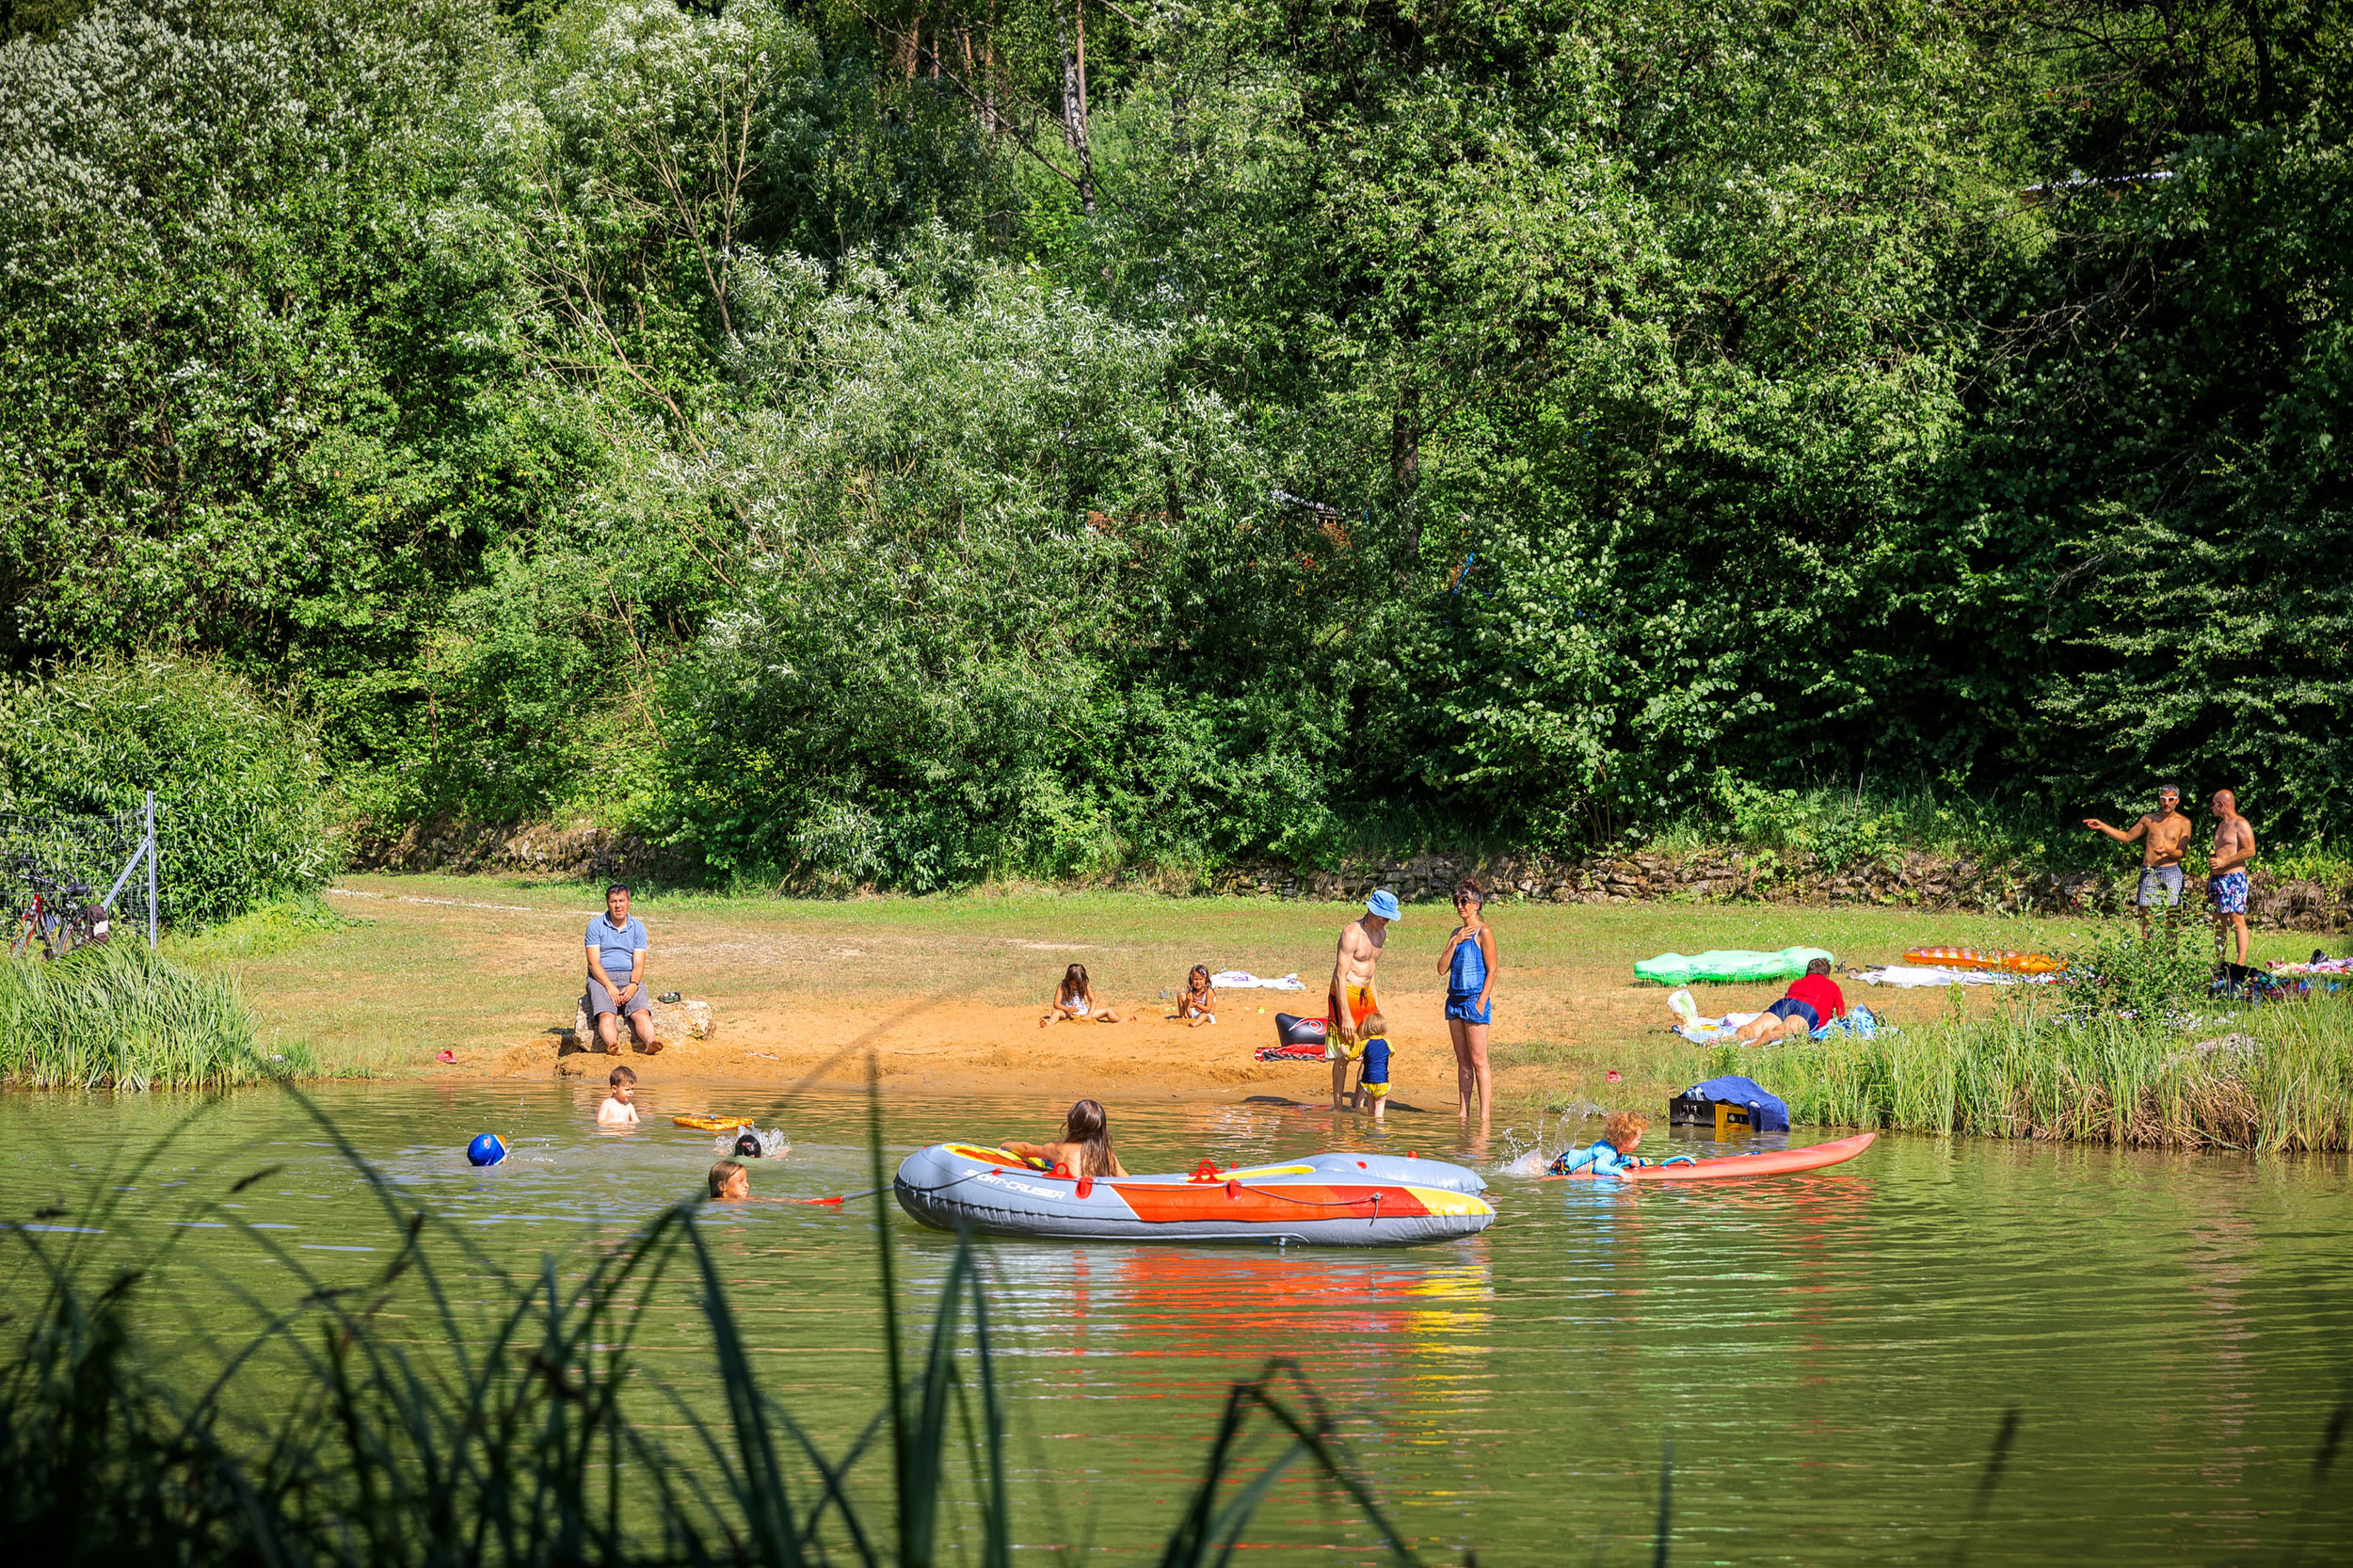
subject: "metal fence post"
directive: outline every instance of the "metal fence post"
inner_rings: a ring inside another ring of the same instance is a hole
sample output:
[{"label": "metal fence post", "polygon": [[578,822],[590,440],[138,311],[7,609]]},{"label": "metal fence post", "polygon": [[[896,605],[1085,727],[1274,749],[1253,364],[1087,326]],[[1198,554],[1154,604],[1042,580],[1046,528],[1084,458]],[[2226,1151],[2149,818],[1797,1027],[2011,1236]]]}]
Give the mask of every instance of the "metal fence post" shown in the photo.
[{"label": "metal fence post", "polygon": [[147,915],[148,934],[151,951],[156,949],[158,936],[157,907],[158,887],[157,863],[157,849],[154,814],[154,793],[151,790],[145,793],[144,824],[147,868]]}]

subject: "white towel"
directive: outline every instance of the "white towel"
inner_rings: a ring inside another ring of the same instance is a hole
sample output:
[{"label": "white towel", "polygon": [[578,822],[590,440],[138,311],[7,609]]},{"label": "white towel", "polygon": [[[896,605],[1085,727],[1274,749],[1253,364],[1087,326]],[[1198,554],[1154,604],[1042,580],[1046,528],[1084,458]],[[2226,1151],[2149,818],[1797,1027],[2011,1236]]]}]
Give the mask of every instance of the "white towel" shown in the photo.
[{"label": "white towel", "polygon": [[1261,978],[1245,971],[1231,969],[1214,973],[1210,978],[1212,987],[1229,989],[1249,989],[1253,988],[1297,992],[1308,989],[1296,972],[1278,978]]},{"label": "white towel", "polygon": [[1878,968],[1865,968],[1856,977],[1867,984],[1885,984],[1901,988],[1961,985],[2018,984],[2024,977],[2001,971],[1954,968],[1939,967],[1892,965]]}]

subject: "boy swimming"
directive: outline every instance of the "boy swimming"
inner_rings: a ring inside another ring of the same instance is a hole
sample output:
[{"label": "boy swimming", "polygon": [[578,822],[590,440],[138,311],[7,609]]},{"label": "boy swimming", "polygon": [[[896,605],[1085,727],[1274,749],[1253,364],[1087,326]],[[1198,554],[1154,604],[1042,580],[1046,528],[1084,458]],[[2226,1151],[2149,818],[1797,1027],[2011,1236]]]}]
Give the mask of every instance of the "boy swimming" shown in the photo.
[{"label": "boy swimming", "polygon": [[632,1103],[636,1074],[625,1064],[614,1068],[609,1078],[610,1096],[600,1105],[597,1119],[599,1127],[632,1127],[638,1125],[640,1118]]},{"label": "boy swimming", "polygon": [[1564,1176],[1587,1169],[1595,1176],[1617,1176],[1649,1162],[1633,1157],[1647,1126],[1646,1118],[1635,1112],[1613,1112],[1606,1121],[1603,1136],[1585,1148],[1563,1151],[1550,1165],[1547,1175]]}]

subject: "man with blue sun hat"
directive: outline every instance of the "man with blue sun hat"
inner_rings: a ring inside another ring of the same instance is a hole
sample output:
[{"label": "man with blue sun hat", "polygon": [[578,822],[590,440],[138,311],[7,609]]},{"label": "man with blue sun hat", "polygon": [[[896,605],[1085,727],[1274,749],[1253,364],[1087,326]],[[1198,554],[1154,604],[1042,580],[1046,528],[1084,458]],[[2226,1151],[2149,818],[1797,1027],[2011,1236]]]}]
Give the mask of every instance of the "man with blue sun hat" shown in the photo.
[{"label": "man with blue sun hat", "polygon": [[1393,891],[1380,888],[1366,901],[1365,913],[1349,922],[1339,936],[1328,997],[1326,1058],[1333,1064],[1333,1109],[1338,1110],[1347,1090],[1347,1065],[1363,1051],[1357,1030],[1366,1018],[1380,1010],[1374,978],[1389,924],[1402,918],[1401,906]]}]

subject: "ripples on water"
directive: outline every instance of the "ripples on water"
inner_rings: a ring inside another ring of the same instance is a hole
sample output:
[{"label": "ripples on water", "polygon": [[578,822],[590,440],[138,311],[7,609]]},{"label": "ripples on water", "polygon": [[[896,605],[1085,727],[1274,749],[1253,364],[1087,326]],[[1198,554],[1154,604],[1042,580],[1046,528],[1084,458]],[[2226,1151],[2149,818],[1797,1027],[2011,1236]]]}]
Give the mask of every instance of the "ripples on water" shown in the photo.
[{"label": "ripples on water", "polygon": [[[1500,1167],[1571,1141],[1575,1125],[1465,1144],[1448,1119],[1400,1115],[1389,1128],[1258,1107],[1114,1105],[1122,1158],[1137,1171],[1268,1158],[1329,1145],[1410,1149],[1494,1170],[1500,1221],[1476,1241],[1397,1252],[1143,1248],[987,1241],[981,1247],[1015,1409],[1015,1456],[1031,1479],[1023,1536],[1148,1554],[1199,1465],[1225,1387],[1276,1351],[1293,1355],[1349,1422],[1356,1457],[1405,1528],[1441,1559],[1474,1544],[1485,1563],[1646,1560],[1662,1436],[1673,1435],[1676,1561],[1945,1562],[1965,1536],[1979,1561],[2248,1560],[2306,1537],[2309,1561],[2353,1552],[2352,1487],[2312,1488],[2312,1461],[2333,1405],[2353,1390],[2346,1282],[2353,1224],[2342,1160],[2268,1161],[1887,1137],[1852,1165],[1755,1184],[1641,1188],[1519,1180]],[[0,1098],[0,1211],[16,1220],[60,1200],[75,1226],[96,1184],[119,1188],[115,1231],[171,1232],[180,1260],[152,1286],[189,1334],[231,1325],[230,1285],[271,1295],[250,1238],[192,1210],[264,1163],[286,1168],[229,1202],[313,1270],[362,1277],[389,1226],[331,1141],[281,1095],[250,1091],[211,1108],[135,1181],[123,1173],[194,1101],[50,1096]],[[702,1185],[712,1135],[670,1128],[654,1090],[639,1132],[598,1133],[588,1089],[472,1085],[336,1087],[320,1096],[339,1128],[408,1202],[448,1216],[517,1268],[552,1250],[576,1259]],[[764,1204],[711,1211],[707,1221],[762,1371],[797,1415],[839,1443],[880,1403],[872,1200],[841,1209]],[[757,1089],[726,1105],[783,1124],[791,1155],[751,1167],[761,1196],[824,1194],[868,1186],[863,1101],[810,1098],[779,1108]],[[1058,1104],[888,1100],[889,1153],[947,1137],[1048,1136]],[[1334,1498],[1301,1480],[1277,1489],[1260,1532],[1280,1541],[1342,1540],[1353,1561],[1369,1544]],[[709,1381],[698,1318],[681,1294],[640,1336],[640,1362],[674,1383]],[[927,1304],[954,1245],[892,1211],[911,1300]],[[2023,1413],[2017,1446],[1979,1524],[1967,1526],[1991,1441],[2009,1407]],[[514,1145],[504,1167],[471,1170],[461,1145],[486,1128]]]}]

